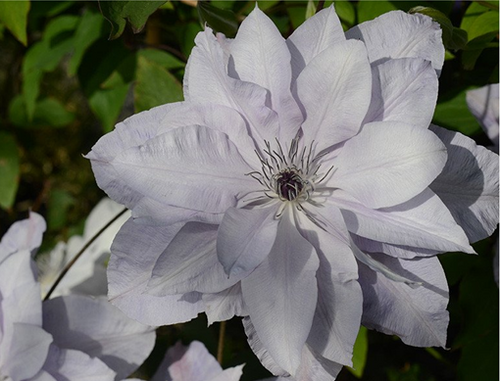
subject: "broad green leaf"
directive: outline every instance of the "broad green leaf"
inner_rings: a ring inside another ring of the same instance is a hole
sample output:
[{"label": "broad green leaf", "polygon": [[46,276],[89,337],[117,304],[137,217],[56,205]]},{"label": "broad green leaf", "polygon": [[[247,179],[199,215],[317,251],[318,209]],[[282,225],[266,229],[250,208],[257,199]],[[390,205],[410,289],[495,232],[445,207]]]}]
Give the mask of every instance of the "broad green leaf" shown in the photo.
[{"label": "broad green leaf", "polygon": [[12,135],[8,133],[0,131],[0,207],[6,209],[12,207],[18,187],[19,181],[20,165],[19,152],[16,141]]},{"label": "broad green leaf", "polygon": [[68,209],[74,204],[76,200],[72,197],[70,193],[65,190],[59,189],[53,189],[50,194],[48,205],[48,212],[47,219],[48,227],[53,230],[61,229],[66,226],[67,217]]},{"label": "broad green leaf", "polygon": [[494,32],[498,33],[499,29],[499,11],[489,11],[482,14],[476,18],[466,30],[468,34],[469,41],[472,41],[476,38]]},{"label": "broad green leaf", "polygon": [[472,2],[468,7],[461,21],[460,28],[467,31],[470,27],[476,18],[482,14],[488,11],[489,10],[485,8],[476,2]]},{"label": "broad green leaf", "polygon": [[426,15],[432,18],[432,19],[440,24],[442,31],[442,37],[444,45],[447,49],[456,50],[464,48],[467,43],[467,32],[458,28],[454,27],[448,17],[444,14],[438,10],[428,7],[418,6],[410,9],[409,13],[418,13]]},{"label": "broad green leaf", "polygon": [[466,94],[465,89],[458,94],[449,99],[442,101],[438,101],[433,120],[433,123],[462,133],[469,136],[473,135],[481,131],[481,129],[478,123],[467,107],[465,98]]},{"label": "broad green leaf", "polygon": [[27,21],[30,8],[30,0],[18,0],[16,1],[0,1],[0,22],[4,24],[19,41],[25,46],[27,46]]},{"label": "broad green leaf", "polygon": [[262,11],[264,11],[278,4],[279,4],[279,0],[257,0],[257,3],[259,7]]},{"label": "broad green leaf", "polygon": [[137,64],[137,54],[131,54],[121,61],[117,67],[105,81],[100,85],[100,89],[112,89],[123,85],[128,84],[135,80],[135,76]]},{"label": "broad green leaf", "polygon": [[203,26],[206,22],[214,31],[223,33],[228,37],[234,37],[238,28],[238,22],[234,13],[230,10],[217,8],[206,1],[198,1],[197,6],[198,11],[201,23]]},{"label": "broad green leaf", "polygon": [[183,27],[176,30],[178,34],[178,39],[181,44],[181,51],[186,57],[189,56],[192,49],[195,45],[194,41],[196,36],[202,29],[198,22],[189,22],[191,23],[184,24]]},{"label": "broad green leaf", "polygon": [[151,1],[147,0],[143,1],[122,1],[115,0],[111,1],[99,1],[100,8],[103,15],[111,24],[111,31],[108,39],[116,39],[123,33],[127,20],[131,25],[135,34],[141,31],[150,15],[167,1]]},{"label": "broad green leaf", "polygon": [[74,121],[75,115],[65,109],[65,107],[57,100],[53,98],[46,98],[36,101],[34,113],[32,120],[30,121],[27,114],[25,101],[22,95],[19,95],[12,100],[9,106],[9,120],[15,125],[19,127],[31,129],[46,128],[46,127],[59,128],[67,126]]},{"label": "broad green leaf", "polygon": [[497,35],[497,32],[492,32],[488,34],[486,34],[476,38],[468,43],[465,48],[462,55],[462,64],[466,70],[473,70],[477,60],[485,48],[494,47],[498,48],[498,43],[491,43],[492,39]]},{"label": "broad green leaf", "polygon": [[366,21],[371,20],[381,15],[390,11],[397,10],[397,7],[390,2],[385,0],[379,1],[368,1],[364,0],[358,2],[357,7],[358,23]]},{"label": "broad green leaf", "polygon": [[108,89],[100,89],[94,92],[89,99],[89,104],[92,110],[101,122],[104,133],[109,132],[112,130],[119,116],[122,109],[131,85],[127,83]]},{"label": "broad green leaf", "polygon": [[289,0],[285,2],[287,11],[291,22],[294,29],[298,28],[302,24],[303,24],[306,18],[307,1],[299,1]]},{"label": "broad green leaf", "polygon": [[143,49],[138,52],[139,56],[143,57],[150,61],[154,62],[158,64],[164,68],[169,70],[178,69],[185,67],[185,63],[180,60],[171,54],[157,49]]},{"label": "broad green leaf", "polygon": [[134,90],[134,102],[136,112],[144,111],[156,106],[164,104],[183,100],[182,87],[180,83],[172,74],[156,63],[148,60],[144,57],[138,56],[137,81]]},{"label": "broad green leaf", "polygon": [[31,5],[30,18],[48,17],[51,18],[59,14],[67,9],[73,5],[74,5],[74,1],[33,1]]},{"label": "broad green leaf", "polygon": [[212,6],[223,9],[232,9],[233,6],[235,2],[235,0],[211,0],[210,3]]},{"label": "broad green leaf", "polygon": [[75,33],[74,38],[74,51],[68,66],[68,73],[71,75],[75,75],[85,52],[103,33],[104,20],[100,14],[87,11],[82,16]]},{"label": "broad green leaf", "polygon": [[364,369],[366,363],[368,348],[368,330],[363,326],[361,326],[353,348],[353,357],[352,359],[353,363],[353,367],[346,368],[354,375],[358,378],[362,378]]}]

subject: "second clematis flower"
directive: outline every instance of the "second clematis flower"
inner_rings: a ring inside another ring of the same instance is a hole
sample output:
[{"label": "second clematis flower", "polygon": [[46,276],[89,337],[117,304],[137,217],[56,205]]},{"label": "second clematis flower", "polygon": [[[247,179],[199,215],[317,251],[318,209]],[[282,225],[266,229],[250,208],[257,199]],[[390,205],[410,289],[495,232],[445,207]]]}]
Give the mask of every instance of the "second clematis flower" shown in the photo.
[{"label": "second clematis flower", "polygon": [[132,217],[121,229],[114,242],[108,270],[110,300],[130,316],[153,326],[190,320],[205,310],[210,323],[241,315],[251,348],[273,374],[300,380],[332,380],[344,365],[350,365],[353,346],[360,324],[401,337],[405,343],[418,346],[446,346],[448,288],[436,254],[449,251],[474,252],[470,244],[491,234],[498,221],[498,157],[460,134],[431,125],[444,53],[439,26],[426,16],[392,12],[357,26],[344,34],[333,6],[311,17],[285,41],[272,21],[257,8],[243,21],[234,41],[207,28],[197,36],[184,76],[184,102],[165,105],[134,116],[117,125],[115,130],[101,139],[88,154],[99,186],[112,198],[132,209]]}]

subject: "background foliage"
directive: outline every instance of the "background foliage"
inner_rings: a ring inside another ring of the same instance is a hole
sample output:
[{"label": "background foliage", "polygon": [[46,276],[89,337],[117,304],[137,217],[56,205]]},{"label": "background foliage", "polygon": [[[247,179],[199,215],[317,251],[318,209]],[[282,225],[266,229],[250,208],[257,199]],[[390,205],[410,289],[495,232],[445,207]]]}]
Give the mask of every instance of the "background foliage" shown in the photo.
[{"label": "background foliage", "polygon": [[[95,185],[89,162],[82,157],[101,136],[112,129],[115,123],[134,113],[165,103],[182,100],[182,76],[195,36],[205,23],[229,36],[234,36],[239,24],[255,5],[254,1],[216,1],[197,3],[193,1],[26,1],[0,1],[0,234],[4,233],[14,221],[25,217],[30,209],[41,213],[49,221],[44,245],[48,248],[82,230],[83,223],[90,210],[104,195]],[[493,247],[498,244],[494,236],[475,245],[478,256],[453,253],[440,256],[450,284],[451,297],[449,307],[451,318],[447,350],[407,347],[397,338],[362,329],[356,343],[354,359],[355,369],[343,369],[337,380],[439,381],[444,380],[498,380],[498,287],[493,278]],[[440,80],[440,90],[434,123],[466,134],[485,146],[492,145],[466,106],[464,91],[498,81],[498,1],[337,1],[335,7],[345,29],[394,9],[428,14],[441,24],[446,48],[446,60]],[[187,343],[195,339],[203,341],[213,354],[217,348],[218,325],[206,328],[206,317],[201,316],[190,323],[160,328],[157,345],[152,355],[140,372],[141,377],[149,376],[167,348],[179,339]],[[223,367],[246,363],[243,380],[254,380],[268,375],[248,347],[240,321],[234,319],[227,324]],[[271,17],[285,37],[320,7],[329,6],[333,1],[257,1],[259,7]]]}]

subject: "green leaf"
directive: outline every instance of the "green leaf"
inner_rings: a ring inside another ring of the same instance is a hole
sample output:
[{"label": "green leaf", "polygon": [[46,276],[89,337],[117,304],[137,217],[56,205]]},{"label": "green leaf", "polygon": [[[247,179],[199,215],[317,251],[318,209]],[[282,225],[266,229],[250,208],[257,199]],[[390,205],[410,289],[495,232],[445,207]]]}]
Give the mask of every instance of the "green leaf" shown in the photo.
[{"label": "green leaf", "polygon": [[64,190],[60,189],[53,189],[51,192],[48,204],[48,212],[47,219],[48,225],[50,229],[55,230],[60,229],[66,226],[67,216],[68,209],[75,203],[75,199],[71,195],[70,193]]},{"label": "green leaf", "polygon": [[285,2],[287,11],[291,22],[294,29],[296,29],[302,24],[303,24],[306,18],[306,13],[307,1],[297,1],[289,0]]},{"label": "green leaf", "polygon": [[[355,9],[353,5],[350,1],[336,1],[334,4],[336,12],[342,23],[345,31],[355,25],[356,18],[356,14]],[[325,2],[325,8],[329,3],[330,2]]]},{"label": "green leaf", "polygon": [[19,184],[20,165],[19,152],[16,141],[12,135],[8,133],[0,131],[0,206],[5,209],[12,207]]},{"label": "green leaf", "polygon": [[466,135],[471,136],[481,131],[481,128],[476,120],[469,110],[467,106],[465,98],[466,96],[466,90],[464,90],[450,98],[438,101],[433,120],[433,123],[462,133]]},{"label": "green leaf", "polygon": [[359,1],[357,5],[358,23],[366,21],[371,20],[381,15],[390,11],[397,10],[397,7],[390,2],[385,0],[379,1],[369,1],[363,0],[365,1]]},{"label": "green leaf", "polygon": [[55,128],[65,127],[74,121],[75,115],[65,109],[63,105],[57,100],[53,98],[45,98],[40,100],[36,103],[33,117],[31,121],[29,120],[26,109],[26,102],[22,95],[19,95],[12,100],[9,106],[9,120],[15,125],[22,128],[35,129],[50,127]]},{"label": "green leaf", "polygon": [[127,20],[131,25],[134,33],[139,33],[144,26],[149,16],[167,1],[122,1],[115,0],[111,1],[99,1],[100,8],[103,15],[111,24],[111,31],[108,39],[116,39],[123,33]]},{"label": "green leaf", "polygon": [[156,63],[148,60],[144,57],[138,56],[137,81],[134,90],[135,110],[138,112],[150,109],[150,108],[164,104],[183,100],[182,87],[180,83],[172,74]]},{"label": "green leaf", "polygon": [[182,27],[177,29],[178,37],[181,44],[181,51],[185,56],[189,56],[192,49],[195,45],[194,41],[196,36],[202,29],[198,22],[191,22],[186,24],[182,25]]},{"label": "green leaf", "polygon": [[0,22],[4,24],[16,38],[19,41],[25,46],[27,46],[27,21],[30,8],[30,0],[19,0],[17,1],[0,1]]},{"label": "green leaf", "polygon": [[354,375],[358,378],[362,378],[364,369],[366,363],[368,348],[368,329],[361,325],[353,350],[353,367],[346,368]]},{"label": "green leaf", "polygon": [[75,33],[74,38],[74,51],[68,66],[68,75],[75,75],[81,62],[85,52],[103,33],[104,20],[100,14],[87,11],[82,16]]},{"label": "green leaf", "polygon": [[475,18],[475,19],[467,29],[469,41],[471,41],[478,37],[494,32],[498,33],[499,29],[499,11],[488,11]]},{"label": "green leaf", "polygon": [[92,110],[102,123],[104,133],[108,132],[112,130],[119,116],[122,109],[131,84],[127,83],[116,86],[110,89],[100,89],[94,92],[89,99],[89,104]]},{"label": "green leaf", "polygon": [[238,22],[235,15],[232,11],[218,8],[212,5],[206,1],[198,1],[197,6],[198,11],[201,23],[203,26],[206,22],[214,31],[223,33],[228,37],[234,37],[238,28]]},{"label": "green leaf", "polygon": [[306,12],[305,17],[306,20],[315,15],[316,11],[316,6],[314,2],[314,0],[308,0],[306,8]]},{"label": "green leaf", "polygon": [[30,47],[24,57],[22,67],[23,80],[22,87],[22,91],[26,104],[28,119],[31,120],[35,111],[36,100],[39,94],[40,82],[44,72],[49,72],[54,70],[64,55],[73,50],[73,41],[71,32],[76,28],[79,18],[75,16],[60,16],[49,23],[43,35],[43,39]]},{"label": "green leaf", "polygon": [[150,61],[154,62],[168,70],[180,69],[185,67],[185,63],[180,60],[171,54],[157,49],[143,49],[138,52],[139,56],[143,57]]}]

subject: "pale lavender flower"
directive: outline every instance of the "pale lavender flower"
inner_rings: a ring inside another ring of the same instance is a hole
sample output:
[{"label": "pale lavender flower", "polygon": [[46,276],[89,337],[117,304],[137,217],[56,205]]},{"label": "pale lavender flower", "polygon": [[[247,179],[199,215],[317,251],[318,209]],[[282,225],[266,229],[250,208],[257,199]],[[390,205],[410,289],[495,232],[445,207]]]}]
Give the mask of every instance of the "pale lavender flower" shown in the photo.
[{"label": "pale lavender flower", "polygon": [[163,360],[151,381],[238,381],[242,374],[243,365],[223,370],[215,358],[209,353],[204,344],[198,341],[192,341],[188,347],[184,346],[179,342],[168,350]]},{"label": "pale lavender flower", "polygon": [[109,381],[122,379],[135,370],[149,354],[154,346],[155,336],[154,329],[131,320],[105,300],[96,300],[81,296],[68,296],[56,298],[42,304],[40,296],[40,286],[36,279],[35,266],[31,257],[40,245],[45,225],[43,218],[32,212],[29,219],[15,223],[3,237],[0,246],[0,379],[12,381],[28,380],[33,381],[50,381],[86,379]]},{"label": "pale lavender flower", "polygon": [[418,346],[446,346],[448,288],[436,254],[448,251],[474,252],[471,243],[492,233],[498,221],[498,157],[463,135],[430,125],[437,97],[438,77],[444,58],[440,27],[427,16],[393,12],[357,26],[344,34],[333,6],[310,18],[285,41],[271,20],[257,8],[244,20],[234,40],[213,34],[209,27],[198,35],[186,68],[184,87],[185,102],[164,105],[127,119],[99,141],[88,155],[99,185],[110,197],[132,209],[132,219],[125,223],[114,242],[108,270],[110,300],[130,316],[148,324],[159,325],[190,320],[205,310],[210,323],[241,315],[251,348],[273,374],[300,380],[332,380],[344,365],[351,365],[352,349],[360,324],[400,336],[405,343]]}]

